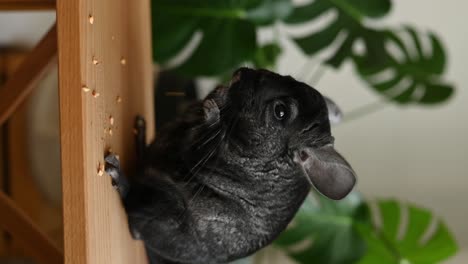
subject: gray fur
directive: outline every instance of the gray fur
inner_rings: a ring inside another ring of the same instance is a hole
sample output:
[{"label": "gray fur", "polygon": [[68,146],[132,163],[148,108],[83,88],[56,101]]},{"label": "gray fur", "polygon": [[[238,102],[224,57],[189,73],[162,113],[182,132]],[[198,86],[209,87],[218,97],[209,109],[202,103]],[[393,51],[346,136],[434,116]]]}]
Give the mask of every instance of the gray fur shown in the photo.
[{"label": "gray fur", "polygon": [[[196,264],[225,263],[251,254],[272,242],[287,226],[308,194],[312,182],[319,191],[332,198],[339,199],[348,193],[354,184],[354,173],[348,163],[332,149],[333,139],[331,135],[327,106],[323,97],[316,90],[287,76],[281,76],[268,71],[243,68],[236,71],[229,87],[218,87],[201,102],[190,107],[184,115],[158,132],[157,138],[144,152],[141,170],[130,179],[129,194],[122,197],[128,214],[130,229],[144,240],[150,259],[159,263],[192,263]],[[137,147],[143,142],[141,128],[137,138]],[[324,152],[323,147],[331,148]]]}]

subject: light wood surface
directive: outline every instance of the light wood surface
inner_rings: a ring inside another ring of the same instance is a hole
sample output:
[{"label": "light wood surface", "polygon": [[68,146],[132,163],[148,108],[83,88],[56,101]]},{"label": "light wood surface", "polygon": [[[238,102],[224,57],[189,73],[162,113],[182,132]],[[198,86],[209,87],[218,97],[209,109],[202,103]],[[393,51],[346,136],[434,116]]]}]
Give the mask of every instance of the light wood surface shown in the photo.
[{"label": "light wood surface", "polygon": [[0,0],[0,10],[44,10],[55,9],[55,0]]},{"label": "light wood surface", "polygon": [[0,124],[3,124],[14,112],[17,108],[27,97],[37,85],[37,82],[42,78],[54,61],[57,51],[57,40],[56,27],[54,25],[27,57],[18,68],[13,75],[9,77],[7,81],[0,89]]},{"label": "light wood surface", "polygon": [[[152,74],[150,24],[150,8],[148,0],[131,1],[125,0],[58,0],[57,7],[59,50],[59,79],[62,161],[64,226],[65,240],[65,264],[108,263],[116,264],[147,263],[146,256],[142,243],[131,239],[127,224],[126,216],[117,193],[111,185],[110,178],[105,174],[99,177],[98,170],[106,151],[110,148],[120,156],[124,168],[128,173],[134,158],[133,125],[135,116],[140,113],[147,118],[149,139],[153,135]],[[89,93],[82,90],[83,86],[90,88]],[[110,115],[114,120],[114,125],[110,125]],[[112,136],[108,131],[112,128]]]}]

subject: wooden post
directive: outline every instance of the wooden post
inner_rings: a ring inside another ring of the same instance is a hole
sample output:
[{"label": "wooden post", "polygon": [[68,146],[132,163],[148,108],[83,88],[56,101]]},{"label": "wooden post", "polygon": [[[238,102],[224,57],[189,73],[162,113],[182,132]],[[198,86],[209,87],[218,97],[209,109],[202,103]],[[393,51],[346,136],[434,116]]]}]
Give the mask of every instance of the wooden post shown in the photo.
[{"label": "wooden post", "polygon": [[131,239],[128,229],[126,216],[117,193],[113,188],[109,177],[105,174],[100,176],[99,170],[106,151],[110,148],[119,155],[124,168],[128,171],[134,159],[133,125],[135,116],[140,113],[147,118],[149,139],[153,134],[152,78],[150,15],[149,0],[130,1],[126,0],[57,0],[58,45],[59,53],[59,79],[63,192],[65,264],[101,263],[123,264],[132,263],[146,263],[147,261],[142,243]]}]

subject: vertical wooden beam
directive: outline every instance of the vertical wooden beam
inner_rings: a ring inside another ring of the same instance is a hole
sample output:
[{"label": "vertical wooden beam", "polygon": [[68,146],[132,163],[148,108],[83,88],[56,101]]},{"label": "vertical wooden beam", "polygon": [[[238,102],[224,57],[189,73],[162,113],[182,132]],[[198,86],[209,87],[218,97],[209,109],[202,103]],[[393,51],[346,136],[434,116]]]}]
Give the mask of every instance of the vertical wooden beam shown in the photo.
[{"label": "vertical wooden beam", "polygon": [[[102,263],[124,264],[131,263],[147,263],[146,256],[142,243],[131,239],[128,229],[126,216],[116,191],[112,187],[109,177],[98,172],[106,151],[110,148],[119,155],[124,167],[128,172],[134,158],[133,125],[135,116],[142,113],[148,121],[148,128],[153,128],[151,42],[150,41],[150,8],[148,0],[131,1],[125,0],[58,0],[57,7],[59,50],[59,81],[62,161],[65,264]],[[149,131],[150,138],[153,131]],[[114,122],[110,122],[111,116]]]}]

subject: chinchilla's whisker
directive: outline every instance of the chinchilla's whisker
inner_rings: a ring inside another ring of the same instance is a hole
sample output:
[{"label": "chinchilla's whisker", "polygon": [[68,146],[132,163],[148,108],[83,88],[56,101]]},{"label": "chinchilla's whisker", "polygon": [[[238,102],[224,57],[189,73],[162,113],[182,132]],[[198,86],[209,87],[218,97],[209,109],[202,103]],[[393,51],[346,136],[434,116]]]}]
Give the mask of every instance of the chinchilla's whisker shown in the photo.
[{"label": "chinchilla's whisker", "polygon": [[[190,178],[185,184],[186,185],[191,181],[211,157],[215,152],[222,142],[222,138],[210,151],[197,162],[183,178],[183,180],[186,180],[187,176],[191,174],[193,175]],[[204,145],[216,138],[222,131],[223,130],[219,129],[214,136],[211,137],[202,144],[203,145]]]},{"label": "chinchilla's whisker", "polygon": [[[190,145],[193,146],[200,143],[201,141],[206,140],[200,145],[204,145],[217,136],[221,131],[221,129],[219,129],[214,133],[215,134],[210,136],[210,134],[213,134],[213,131],[210,130],[206,132],[199,136],[198,135],[198,139],[194,140]],[[209,138],[205,140],[206,136],[207,138],[209,135]]]},{"label": "chinchilla's whisker", "polygon": [[[196,176],[196,175],[204,166],[208,160],[214,153],[224,140],[225,138],[229,138],[230,134],[231,134],[236,123],[238,122],[239,118],[237,117],[232,123],[232,124],[229,128],[229,129],[219,141],[216,145],[212,150],[209,156],[204,162],[197,170],[187,182],[186,184],[188,184],[191,180],[192,178]],[[214,167],[216,167],[220,157],[218,156],[214,164]]]},{"label": "chinchilla's whisker", "polygon": [[[209,158],[214,152],[219,145],[218,143],[213,149],[208,152],[205,156],[200,159],[200,161],[195,164],[190,171],[191,172],[193,172],[194,169],[202,163],[202,162],[206,162]],[[216,135],[212,136],[206,140],[200,145],[204,145],[208,143],[214,139],[218,135],[221,133],[221,129],[220,129],[214,134]],[[196,141],[200,142],[202,140],[200,139]],[[203,160],[206,158],[206,160],[204,161]],[[193,143],[192,145],[194,145]]]},{"label": "chinchilla's whisker", "polygon": [[[224,137],[222,138],[221,138],[217,144],[194,166],[192,168],[189,172],[184,178],[185,181],[186,176],[192,174],[192,175],[188,181],[184,184],[186,185],[190,182],[205,165],[212,156],[216,151],[216,149],[220,146],[223,141]],[[197,167],[198,167],[195,172],[194,173],[194,169]]]},{"label": "chinchilla's whisker", "polygon": [[187,203],[187,205],[185,209],[177,218],[179,220],[185,215],[188,209],[195,201],[197,197],[203,190],[205,186],[206,185],[201,185],[192,197]]},{"label": "chinchilla's whisker", "polygon": [[[205,155],[206,158],[203,158],[196,164],[196,166],[200,165],[198,168],[192,175],[190,179],[187,181],[185,185],[187,185],[196,175],[205,165],[207,162],[216,151],[218,148],[222,143],[226,137],[226,134],[224,134],[217,144],[214,146],[208,155]],[[195,167],[195,166],[190,170],[189,174],[192,173],[192,172]],[[228,135],[232,130],[232,128],[231,127],[229,132],[228,130]],[[199,165],[203,159],[204,159],[203,164]],[[237,118],[236,121],[234,122],[237,122]],[[221,132],[221,129],[220,130]],[[185,180],[185,177],[184,178]]]},{"label": "chinchilla's whisker", "polygon": [[[192,174],[191,178],[183,185],[187,185],[190,181],[198,172],[215,152],[215,148],[213,148],[213,149],[203,156],[190,170],[184,177],[183,180],[185,180],[188,175]],[[195,169],[195,173],[194,171]]]},{"label": "chinchilla's whisker", "polygon": [[[184,184],[186,185],[191,182],[191,181],[205,165],[212,156],[216,151],[223,141],[224,137],[212,148],[212,150],[208,153],[210,154],[205,155],[205,157],[197,163],[198,165],[195,166],[198,166],[198,167],[196,171],[192,173],[193,170],[196,167],[194,166],[192,169],[189,173],[189,174],[191,173],[193,174],[192,175],[188,181]],[[200,162],[204,159],[203,163]]]},{"label": "chinchilla's whisker", "polygon": [[221,133],[221,129],[220,129],[215,133],[213,133],[215,134],[211,136],[202,143],[197,146],[197,149],[199,149],[211,141],[215,138]]},{"label": "chinchilla's whisker", "polygon": [[196,199],[198,195],[202,192],[205,187],[205,185],[202,185],[193,196],[189,202],[188,203],[187,207],[188,207],[195,202]]}]

